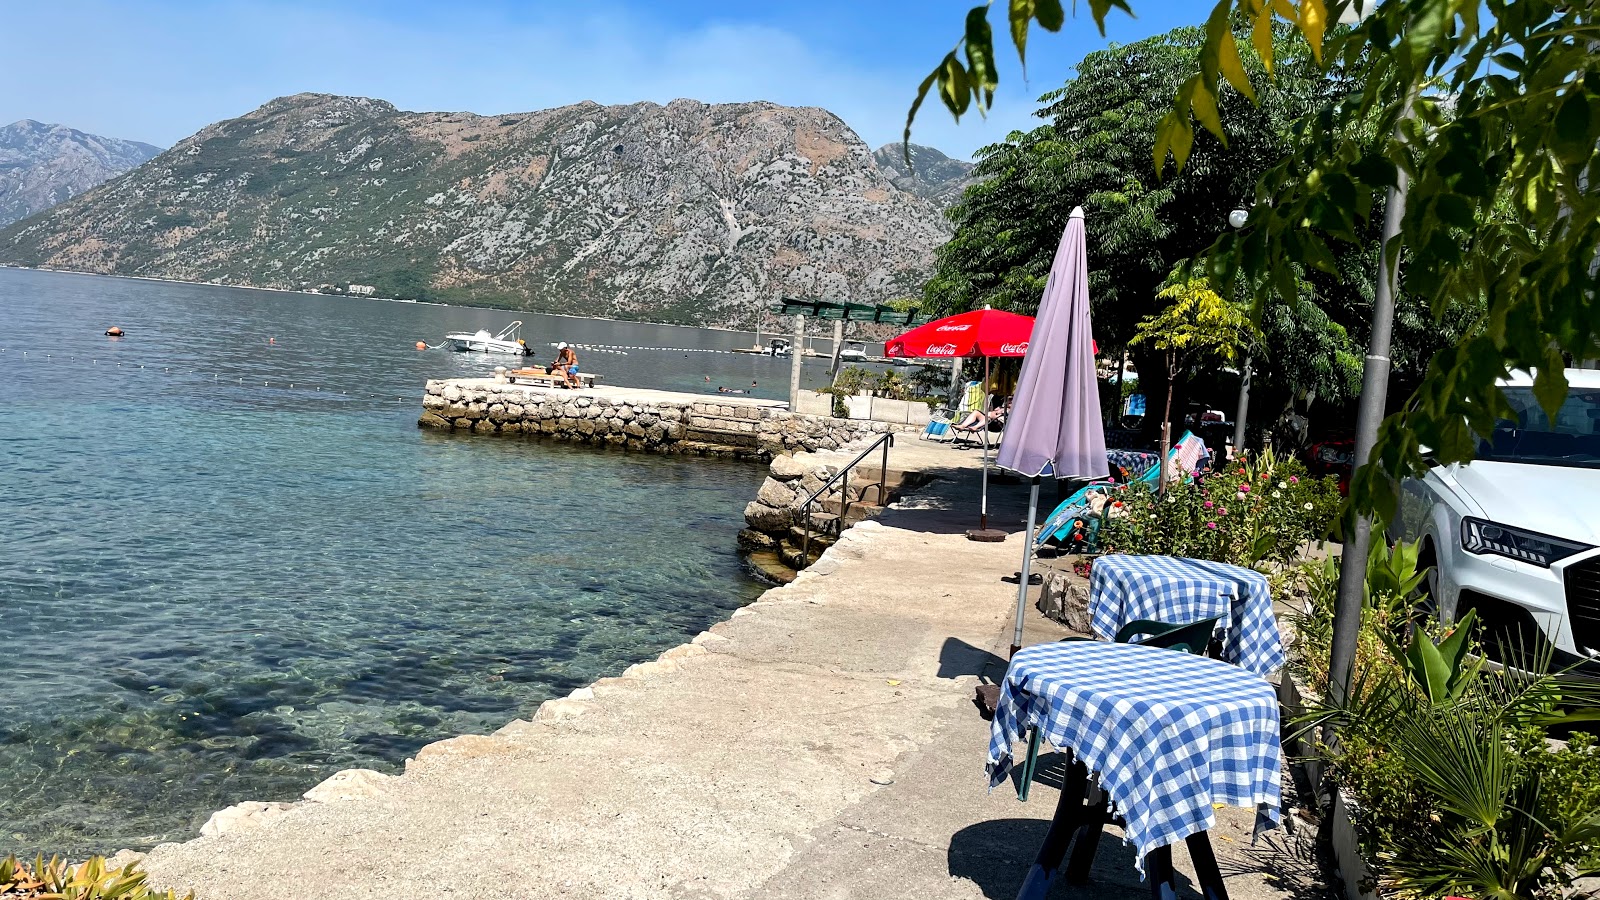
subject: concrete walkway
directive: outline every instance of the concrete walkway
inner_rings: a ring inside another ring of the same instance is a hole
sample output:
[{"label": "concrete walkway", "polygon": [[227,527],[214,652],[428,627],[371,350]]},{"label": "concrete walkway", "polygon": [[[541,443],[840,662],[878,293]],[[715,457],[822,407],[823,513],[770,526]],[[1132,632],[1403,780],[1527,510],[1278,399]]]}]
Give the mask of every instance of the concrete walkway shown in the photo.
[{"label": "concrete walkway", "polygon": [[[144,863],[156,883],[195,891],[200,900],[291,900],[295,898],[797,898],[1008,898],[1014,896],[1057,800],[1045,777],[1025,805],[1007,787],[989,793],[983,771],[989,729],[971,701],[975,684],[1002,675],[1016,588],[999,580],[1020,558],[1019,536],[999,544],[968,543],[959,532],[959,498],[972,502],[975,475],[965,453],[925,447],[892,461],[898,468],[925,451],[929,468],[947,462],[945,477],[882,518],[853,528],[815,567],[680,649],[543,708],[533,722],[514,722],[494,735],[458,738],[424,748],[402,777],[364,781],[216,836],[155,848]],[[1304,832],[1249,847],[1250,812],[1224,808],[1214,841],[1233,898],[1321,897]],[[1091,887],[1057,889],[1056,897],[1147,897],[1121,840],[1106,839]],[[997,522],[1016,516],[1018,485],[996,485]],[[1054,639],[1062,630],[1030,615],[1028,642]],[[1179,872],[1191,871],[1180,847]]]}]

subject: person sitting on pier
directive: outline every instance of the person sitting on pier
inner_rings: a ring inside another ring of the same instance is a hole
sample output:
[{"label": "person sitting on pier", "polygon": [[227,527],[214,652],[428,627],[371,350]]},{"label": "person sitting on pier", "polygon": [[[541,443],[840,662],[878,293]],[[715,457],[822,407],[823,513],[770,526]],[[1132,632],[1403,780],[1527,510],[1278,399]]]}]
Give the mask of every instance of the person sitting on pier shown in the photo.
[{"label": "person sitting on pier", "polygon": [[574,349],[565,342],[560,342],[556,359],[550,369],[550,373],[562,376],[567,387],[581,387],[581,380],[578,375],[579,365]]}]

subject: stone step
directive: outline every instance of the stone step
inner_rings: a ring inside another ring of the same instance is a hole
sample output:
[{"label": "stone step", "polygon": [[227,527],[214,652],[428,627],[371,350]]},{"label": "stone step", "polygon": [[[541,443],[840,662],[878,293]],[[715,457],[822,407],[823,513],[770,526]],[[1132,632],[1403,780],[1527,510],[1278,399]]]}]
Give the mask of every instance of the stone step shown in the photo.
[{"label": "stone step", "polygon": [[[809,544],[811,552],[818,553],[832,546],[835,542],[835,538],[829,533],[823,533],[814,526],[811,532]],[[786,543],[795,547],[803,546],[806,538],[804,529],[798,525],[789,529],[788,541]]]},{"label": "stone step", "polygon": [[[846,527],[856,524],[869,518],[874,518],[883,511],[884,507],[873,503],[857,501],[850,504],[845,523]],[[825,501],[819,500],[813,506],[813,510],[818,511],[817,514],[825,513],[836,515],[840,512],[842,504],[840,500],[831,500]]]},{"label": "stone step", "polygon": [[779,558],[785,565],[796,570],[802,570],[819,559],[822,551],[813,543],[810,554],[803,558],[799,547],[792,548],[785,545],[780,545]]},{"label": "stone step", "polygon": [[749,567],[758,576],[780,584],[787,584],[793,581],[797,574],[795,570],[782,559],[782,553],[775,551],[761,551],[748,554],[746,560]]}]

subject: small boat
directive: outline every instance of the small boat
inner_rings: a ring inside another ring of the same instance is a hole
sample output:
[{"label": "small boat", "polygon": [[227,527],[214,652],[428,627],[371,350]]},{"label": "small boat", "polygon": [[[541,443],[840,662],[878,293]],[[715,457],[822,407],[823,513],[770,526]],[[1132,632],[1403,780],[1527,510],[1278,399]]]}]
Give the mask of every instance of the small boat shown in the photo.
[{"label": "small boat", "polygon": [[468,352],[496,353],[523,356],[530,355],[534,352],[520,336],[522,321],[518,319],[497,334],[492,335],[486,330],[480,330],[474,333],[452,333],[445,336],[444,347],[452,351]]},{"label": "small boat", "polygon": [[855,342],[849,342],[839,353],[839,359],[843,362],[865,362],[869,360],[863,344]]},{"label": "small boat", "polygon": [[776,357],[786,357],[790,355],[791,351],[791,341],[784,338],[775,338],[770,341],[769,345],[761,350],[761,354]]}]

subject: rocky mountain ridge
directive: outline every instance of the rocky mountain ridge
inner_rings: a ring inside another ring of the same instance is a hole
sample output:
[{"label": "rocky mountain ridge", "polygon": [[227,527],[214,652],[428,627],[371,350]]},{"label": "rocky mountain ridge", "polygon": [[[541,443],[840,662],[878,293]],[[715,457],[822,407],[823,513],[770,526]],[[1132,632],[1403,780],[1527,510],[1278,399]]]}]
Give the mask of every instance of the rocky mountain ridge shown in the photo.
[{"label": "rocky mountain ridge", "polygon": [[294,289],[372,287],[377,295],[711,325],[749,324],[761,308],[786,295],[873,302],[916,293],[949,229],[936,205],[893,184],[857,135],[827,110],[756,103],[712,105],[686,100],[607,107],[591,103],[511,115],[401,111],[381,100],[305,93],[274,100],[248,114],[208,126],[141,167],[31,219],[0,231],[0,262],[86,271]]},{"label": "rocky mountain ridge", "polygon": [[941,209],[947,208],[957,200],[970,182],[970,175],[975,163],[954,159],[933,148],[913,143],[909,145],[912,167],[906,166],[906,146],[897,142],[884,145],[874,152],[874,159],[897,187],[924,198]]},{"label": "rocky mountain ridge", "polygon": [[160,148],[144,143],[94,135],[63,126],[24,119],[0,128],[0,227],[54,206],[138,165],[160,153]]}]

